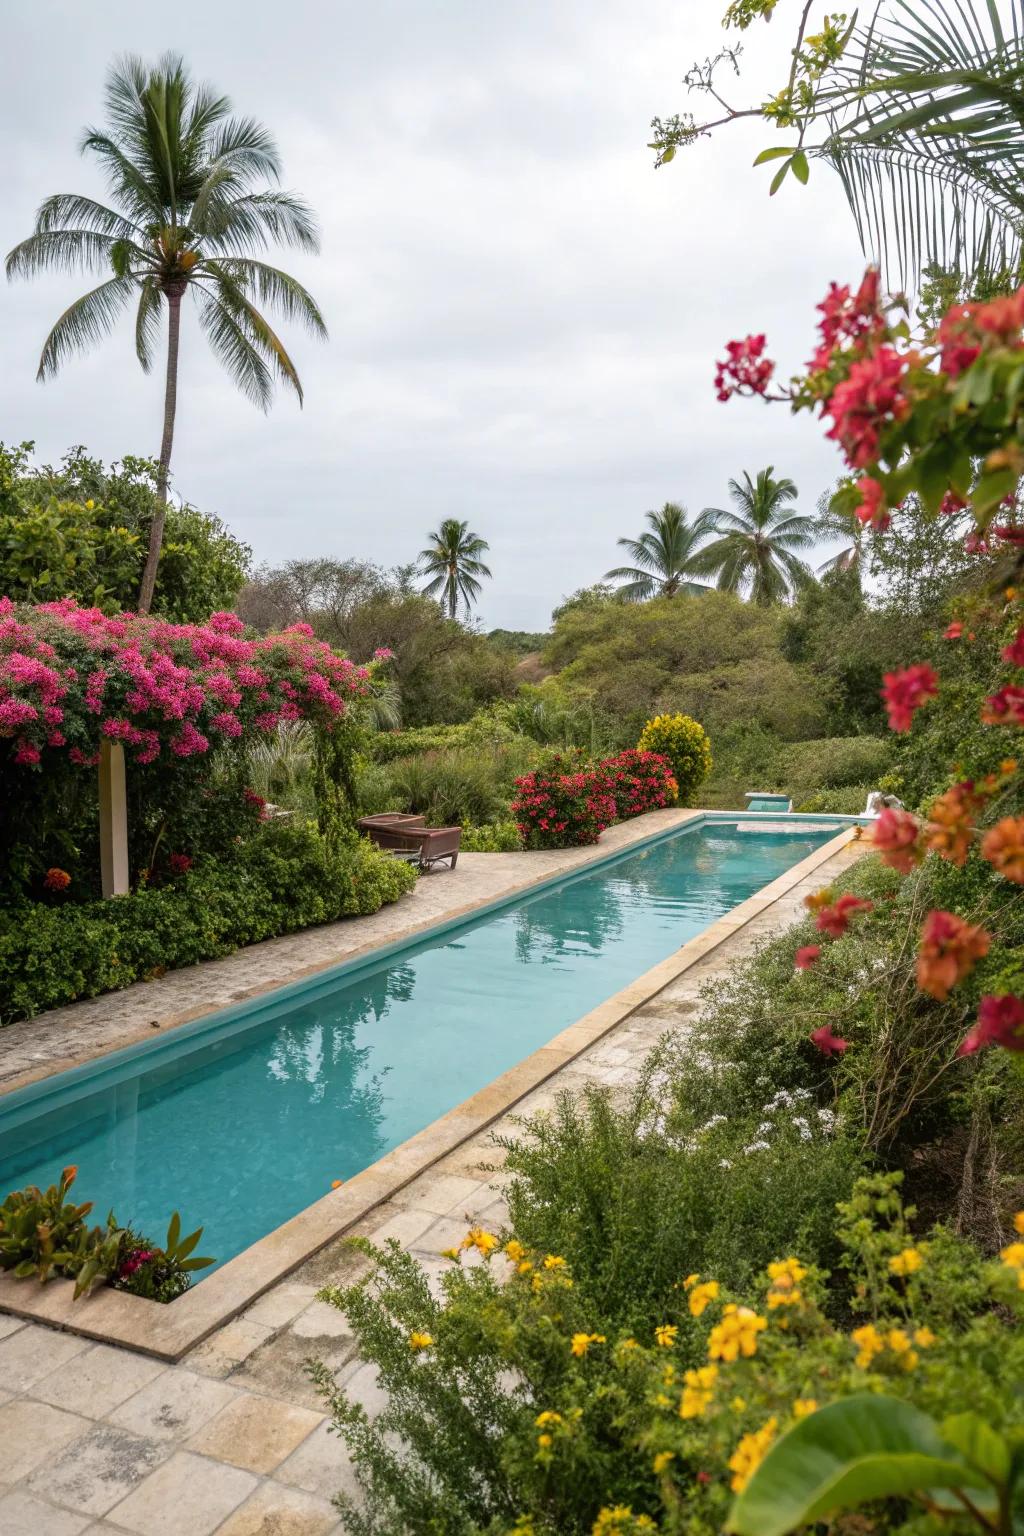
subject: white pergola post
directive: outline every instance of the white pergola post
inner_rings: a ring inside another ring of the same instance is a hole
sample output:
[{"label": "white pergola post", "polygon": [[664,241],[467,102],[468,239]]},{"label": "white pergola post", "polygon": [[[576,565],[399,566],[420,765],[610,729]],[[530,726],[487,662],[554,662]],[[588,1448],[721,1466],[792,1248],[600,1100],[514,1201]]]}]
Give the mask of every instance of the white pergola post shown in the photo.
[{"label": "white pergola post", "polygon": [[104,738],[101,744],[99,770],[99,816],[101,883],[103,897],[110,897],[129,893],[129,868],[125,761],[123,745]]}]

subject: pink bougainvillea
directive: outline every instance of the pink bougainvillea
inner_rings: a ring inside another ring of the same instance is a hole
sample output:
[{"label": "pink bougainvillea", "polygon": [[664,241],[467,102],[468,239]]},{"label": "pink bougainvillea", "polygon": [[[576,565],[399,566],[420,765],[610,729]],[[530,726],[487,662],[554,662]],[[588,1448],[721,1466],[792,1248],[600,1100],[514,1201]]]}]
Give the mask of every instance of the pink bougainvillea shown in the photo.
[{"label": "pink bougainvillea", "polygon": [[93,766],[102,738],[125,743],[137,763],[148,764],[161,757],[189,758],[208,752],[217,741],[237,738],[249,731],[273,731],[282,720],[308,719],[327,729],[344,714],[349,701],[365,692],[370,671],[336,654],[303,623],[276,635],[246,639],[242,622],[235,614],[214,613],[204,625],[178,624],[132,613],[111,617],[67,599],[34,607],[16,607],[7,599],[0,599],[0,752],[7,748],[14,763],[32,768],[58,752],[78,767]]}]

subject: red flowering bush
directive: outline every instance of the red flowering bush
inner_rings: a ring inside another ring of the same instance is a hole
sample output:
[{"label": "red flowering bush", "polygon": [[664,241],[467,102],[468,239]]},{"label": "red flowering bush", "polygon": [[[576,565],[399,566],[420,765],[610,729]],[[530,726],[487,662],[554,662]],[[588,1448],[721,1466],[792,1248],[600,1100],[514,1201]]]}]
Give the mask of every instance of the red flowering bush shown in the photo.
[{"label": "red flowering bush", "polygon": [[678,789],[671,767],[666,757],[658,753],[636,749],[627,749],[614,756],[602,760],[598,767],[606,782],[608,791],[614,799],[616,819],[621,820],[672,805],[677,801]]},{"label": "red flowering bush", "polygon": [[603,772],[584,763],[579,756],[554,755],[546,766],[515,780],[516,795],[510,806],[527,849],[557,848],[592,844],[616,818],[616,803]]},{"label": "red flowering bush", "polygon": [[364,692],[370,674],[315,639],[309,625],[298,624],[280,634],[248,640],[236,615],[216,612],[204,625],[177,624],[131,613],[109,618],[98,609],[81,608],[73,599],[21,608],[0,597],[0,749],[14,765],[33,767],[55,752],[77,766],[94,765],[102,738],[125,743],[137,763],[148,764],[163,756],[190,758],[249,732],[271,733],[282,721],[308,719],[329,730],[352,698]]},{"label": "red flowering bush", "polygon": [[[946,638],[969,644],[984,624],[1007,638],[998,654],[1011,675],[998,677],[980,712],[981,724],[1009,728],[1024,726],[1024,629],[1019,582],[1024,572],[1024,522],[1018,512],[1024,465],[1024,286],[1012,295],[952,307],[930,335],[912,339],[902,299],[887,301],[880,295],[877,273],[870,269],[855,294],[834,284],[820,307],[819,342],[805,372],[772,398],[821,413],[852,474],[832,502],[834,512],[854,516],[875,532],[890,527],[890,512],[912,494],[927,516],[949,516],[970,509],[976,526],[965,542],[968,553],[1001,557],[998,588],[963,596],[964,612],[945,630]],[[1018,761],[1008,758],[978,782],[962,777],[934,800],[921,821],[904,811],[885,810],[877,821],[872,839],[884,863],[906,875],[930,853],[962,868],[975,849],[1010,886],[1024,884],[1024,829]],[[988,951],[990,934],[950,912],[927,912],[918,943],[917,974],[921,990],[942,1001]],[[930,664],[908,660],[907,665],[885,675],[882,693],[892,731],[909,733],[918,710],[940,694],[941,680]],[[961,1046],[966,1055],[989,1043],[1021,1051],[1024,999],[1002,993],[981,997],[977,1022]],[[735,393],[766,395],[772,371],[759,336],[755,355],[748,342],[731,343],[728,364],[719,364],[714,385],[721,400]],[[830,933],[828,907],[819,916],[819,926]]]}]

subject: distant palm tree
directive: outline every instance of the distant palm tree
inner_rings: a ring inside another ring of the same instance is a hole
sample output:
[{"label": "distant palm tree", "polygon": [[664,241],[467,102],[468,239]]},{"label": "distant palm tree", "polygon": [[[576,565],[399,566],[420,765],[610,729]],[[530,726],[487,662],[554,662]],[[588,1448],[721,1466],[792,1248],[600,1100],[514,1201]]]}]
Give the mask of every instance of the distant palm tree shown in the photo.
[{"label": "distant palm tree", "polygon": [[617,544],[627,550],[635,564],[612,569],[606,573],[606,580],[622,580],[625,584],[617,589],[616,596],[625,602],[639,602],[655,596],[693,595],[708,591],[707,586],[688,579],[696,570],[695,558],[701,534],[697,526],[688,524],[686,510],[679,505],[667,501],[660,512],[649,511],[644,515],[649,527],[637,539],[619,538]]},{"label": "distant palm tree", "polygon": [[749,598],[755,603],[763,605],[785,600],[794,590],[813,578],[809,568],[796,552],[813,547],[819,527],[817,518],[788,511],[787,503],[795,501],[798,487],[788,478],[774,479],[772,465],[759,473],[755,483],[745,471],[742,483],[732,478],[728,487],[737,511],[706,507],[694,525],[699,533],[718,536],[698,553],[697,570],[716,576],[718,589],[736,593],[749,582]]},{"label": "distant palm tree", "polygon": [[467,522],[451,518],[443,521],[437,531],[430,535],[430,544],[419,555],[419,573],[430,578],[422,589],[426,595],[438,596],[450,619],[456,618],[460,597],[468,611],[482,590],[478,577],[491,578],[491,571],[478,557],[489,549],[488,542],[469,530]]},{"label": "distant palm tree", "polygon": [[176,411],[181,301],[191,289],[207,339],[239,389],[264,411],[271,402],[274,375],[303,398],[294,363],[257,303],[303,323],[315,336],[326,337],[324,321],[312,296],[291,276],[252,257],[272,241],[283,241],[309,251],[318,250],[316,223],[306,204],[293,194],[268,187],[280,178],[280,157],[271,136],[255,120],[230,116],[230,101],[192,82],[180,57],[168,54],[152,69],[128,55],[110,69],[106,90],[108,130],[86,129],[80,148],[96,156],[105,171],[114,208],[69,192],[48,197],[38,210],[34,233],[10,252],[5,262],[9,279],[50,270],[107,273],[105,279],[71,305],[57,321],[44,344],[37,377],[50,379],[73,352],[87,349],[108,334],[129,302],[137,299],[134,345],[144,372],[152,367],[164,300],[167,306],[168,334],[164,411],[156,505],[139,599],[140,611],[150,610],[160,552]]},{"label": "distant palm tree", "polygon": [[837,538],[844,541],[844,547],[817,567],[817,574],[848,573],[859,579],[864,561],[866,526],[852,514],[832,511],[832,493],[826,490],[819,499],[817,506],[819,535],[826,539]]}]

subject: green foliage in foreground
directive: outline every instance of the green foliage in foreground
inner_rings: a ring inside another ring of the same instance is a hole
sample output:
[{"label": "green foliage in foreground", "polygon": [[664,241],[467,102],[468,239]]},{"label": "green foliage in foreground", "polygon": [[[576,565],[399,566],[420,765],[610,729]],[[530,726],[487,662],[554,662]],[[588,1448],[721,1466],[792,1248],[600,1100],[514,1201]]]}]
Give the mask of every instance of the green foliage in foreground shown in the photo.
[{"label": "green foliage in foreground", "polygon": [[141,889],[118,899],[60,906],[20,903],[0,913],[0,994],[4,999],[2,1024],[203,960],[223,956],[247,944],[346,916],[372,913],[412,888],[417,876],[406,863],[390,858],[365,840],[351,837],[332,849],[312,825],[270,825],[231,858],[198,860],[188,872],[162,888]]}]

